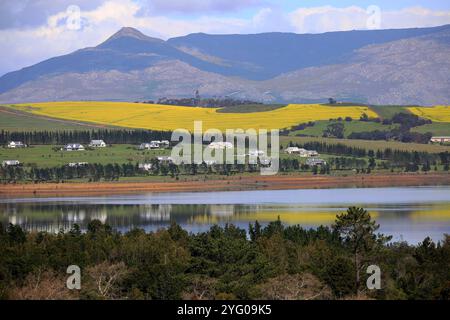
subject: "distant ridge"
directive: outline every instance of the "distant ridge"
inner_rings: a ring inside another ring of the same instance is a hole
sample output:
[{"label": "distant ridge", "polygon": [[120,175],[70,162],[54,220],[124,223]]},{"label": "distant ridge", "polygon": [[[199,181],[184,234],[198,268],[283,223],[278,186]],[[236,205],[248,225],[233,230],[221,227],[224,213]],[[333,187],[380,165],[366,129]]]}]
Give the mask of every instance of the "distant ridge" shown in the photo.
[{"label": "distant ridge", "polygon": [[132,100],[155,99],[162,97],[190,97],[197,88],[202,96],[226,96],[232,93],[240,98],[271,102],[293,102],[324,101],[329,97],[364,103],[401,104],[450,104],[450,25],[430,28],[331,32],[320,34],[268,33],[245,35],[212,35],[200,33],[164,40],[150,37],[131,27],[124,27],[96,47],[80,49],[70,54],[52,58],[0,77],[0,102],[10,102],[64,100]]}]

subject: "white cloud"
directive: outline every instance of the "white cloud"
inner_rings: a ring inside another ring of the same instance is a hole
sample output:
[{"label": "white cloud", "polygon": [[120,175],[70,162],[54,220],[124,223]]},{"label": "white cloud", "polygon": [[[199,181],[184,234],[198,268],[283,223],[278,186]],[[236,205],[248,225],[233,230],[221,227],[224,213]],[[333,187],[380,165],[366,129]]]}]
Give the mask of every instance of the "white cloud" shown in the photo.
[{"label": "white cloud", "polygon": [[[367,8],[352,6],[344,8],[339,8],[328,6],[308,8],[299,8],[290,14],[291,23],[295,27],[295,31],[299,33],[318,33],[332,31],[363,30],[367,28],[368,20],[372,18],[372,14],[367,12]],[[380,7],[380,23],[379,27],[382,29],[399,28],[424,27],[436,26],[450,23],[450,11],[436,11],[418,7],[413,7],[395,11],[384,11]]]}]

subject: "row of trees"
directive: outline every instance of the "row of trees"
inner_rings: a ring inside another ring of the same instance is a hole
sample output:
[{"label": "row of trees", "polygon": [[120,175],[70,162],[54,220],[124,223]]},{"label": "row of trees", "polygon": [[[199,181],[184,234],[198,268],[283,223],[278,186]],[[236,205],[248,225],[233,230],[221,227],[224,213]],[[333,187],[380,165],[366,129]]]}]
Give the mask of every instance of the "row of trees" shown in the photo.
[{"label": "row of trees", "polygon": [[350,146],[340,143],[312,142],[307,142],[302,144],[289,142],[288,146],[293,146],[302,147],[306,149],[318,151],[320,153],[342,156],[348,156],[360,158],[364,158],[366,157],[389,161],[394,166],[404,166],[411,163],[414,163],[418,165],[422,165],[428,162],[433,165],[435,165],[440,162],[443,165],[449,164],[450,156],[449,152],[444,152],[436,154],[427,152],[409,151],[387,148],[383,150],[367,150],[364,148]]},{"label": "row of trees", "polygon": [[[233,225],[213,226],[206,232],[188,233],[176,224],[149,234],[138,228],[122,234],[96,220],[91,221],[83,233],[76,224],[70,231],[53,234],[42,232],[27,233],[18,225],[0,226],[0,298],[7,299],[242,299],[344,299],[348,298],[393,299],[450,299],[450,253],[450,236],[437,244],[427,238],[415,247],[406,243],[387,243],[392,238],[377,233],[379,226],[363,208],[351,208],[339,215],[331,227],[322,226],[315,229],[306,229],[298,225],[284,226],[279,219],[264,226],[257,222],[249,225],[248,232]],[[81,270],[81,290],[66,289],[66,270],[69,265],[78,265]],[[377,265],[381,270],[381,290],[368,290],[366,285],[368,265]]]},{"label": "row of trees", "polygon": [[[257,164],[233,164],[216,165],[196,164],[176,165],[171,163],[167,164],[159,163],[155,158],[152,161],[153,166],[151,170],[146,170],[140,169],[138,163],[127,163],[119,164],[115,163],[105,164],[94,163],[72,167],[68,166],[64,166],[45,168],[32,167],[26,168],[19,166],[14,166],[0,167],[0,181],[7,182],[25,181],[40,182],[61,182],[65,180],[78,179],[87,179],[91,182],[96,182],[101,180],[110,181],[118,180],[123,177],[155,175],[170,176],[177,179],[180,175],[223,175],[228,176],[236,174],[251,173],[261,171],[261,165]],[[315,166],[311,167],[301,163],[296,159],[281,159],[279,169],[281,172],[300,171],[310,171],[314,174],[330,174],[330,166]]]}]

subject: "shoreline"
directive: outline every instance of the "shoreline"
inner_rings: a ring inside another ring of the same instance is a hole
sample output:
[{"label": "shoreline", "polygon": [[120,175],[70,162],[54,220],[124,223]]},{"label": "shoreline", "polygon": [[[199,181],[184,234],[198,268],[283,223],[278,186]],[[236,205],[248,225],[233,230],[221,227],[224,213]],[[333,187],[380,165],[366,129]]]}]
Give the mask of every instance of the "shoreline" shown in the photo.
[{"label": "shoreline", "polygon": [[121,194],[142,193],[185,192],[241,191],[260,190],[316,189],[351,188],[426,186],[450,185],[450,173],[434,173],[402,173],[400,174],[384,174],[337,176],[300,176],[290,175],[268,176],[239,176],[227,177],[222,179],[164,182],[100,182],[86,183],[82,182],[26,184],[0,184],[0,197],[52,196],[62,196],[117,195]]}]

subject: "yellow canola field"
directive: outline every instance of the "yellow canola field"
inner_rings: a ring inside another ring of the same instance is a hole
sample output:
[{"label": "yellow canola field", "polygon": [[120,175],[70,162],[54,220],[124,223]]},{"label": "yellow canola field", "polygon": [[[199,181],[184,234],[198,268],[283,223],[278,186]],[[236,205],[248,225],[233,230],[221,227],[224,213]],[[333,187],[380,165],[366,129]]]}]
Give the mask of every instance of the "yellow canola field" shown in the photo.
[{"label": "yellow canola field", "polygon": [[267,129],[276,129],[287,128],[298,124],[316,120],[327,120],[331,118],[346,117],[357,119],[364,113],[371,117],[377,117],[376,113],[364,106],[340,106],[336,107],[313,104],[292,104],[282,108],[264,112],[242,113],[219,113],[213,108],[188,107],[150,104],[118,102],[50,102],[46,103],[35,103],[10,106],[16,109],[39,115],[62,119],[89,122],[106,125],[159,130],[172,130],[180,128],[192,130],[194,121],[203,121],[203,129],[216,128],[221,130],[242,128]]},{"label": "yellow canola field", "polygon": [[450,106],[435,106],[433,107],[409,107],[408,110],[412,113],[420,117],[431,120],[434,122],[450,122]]}]

